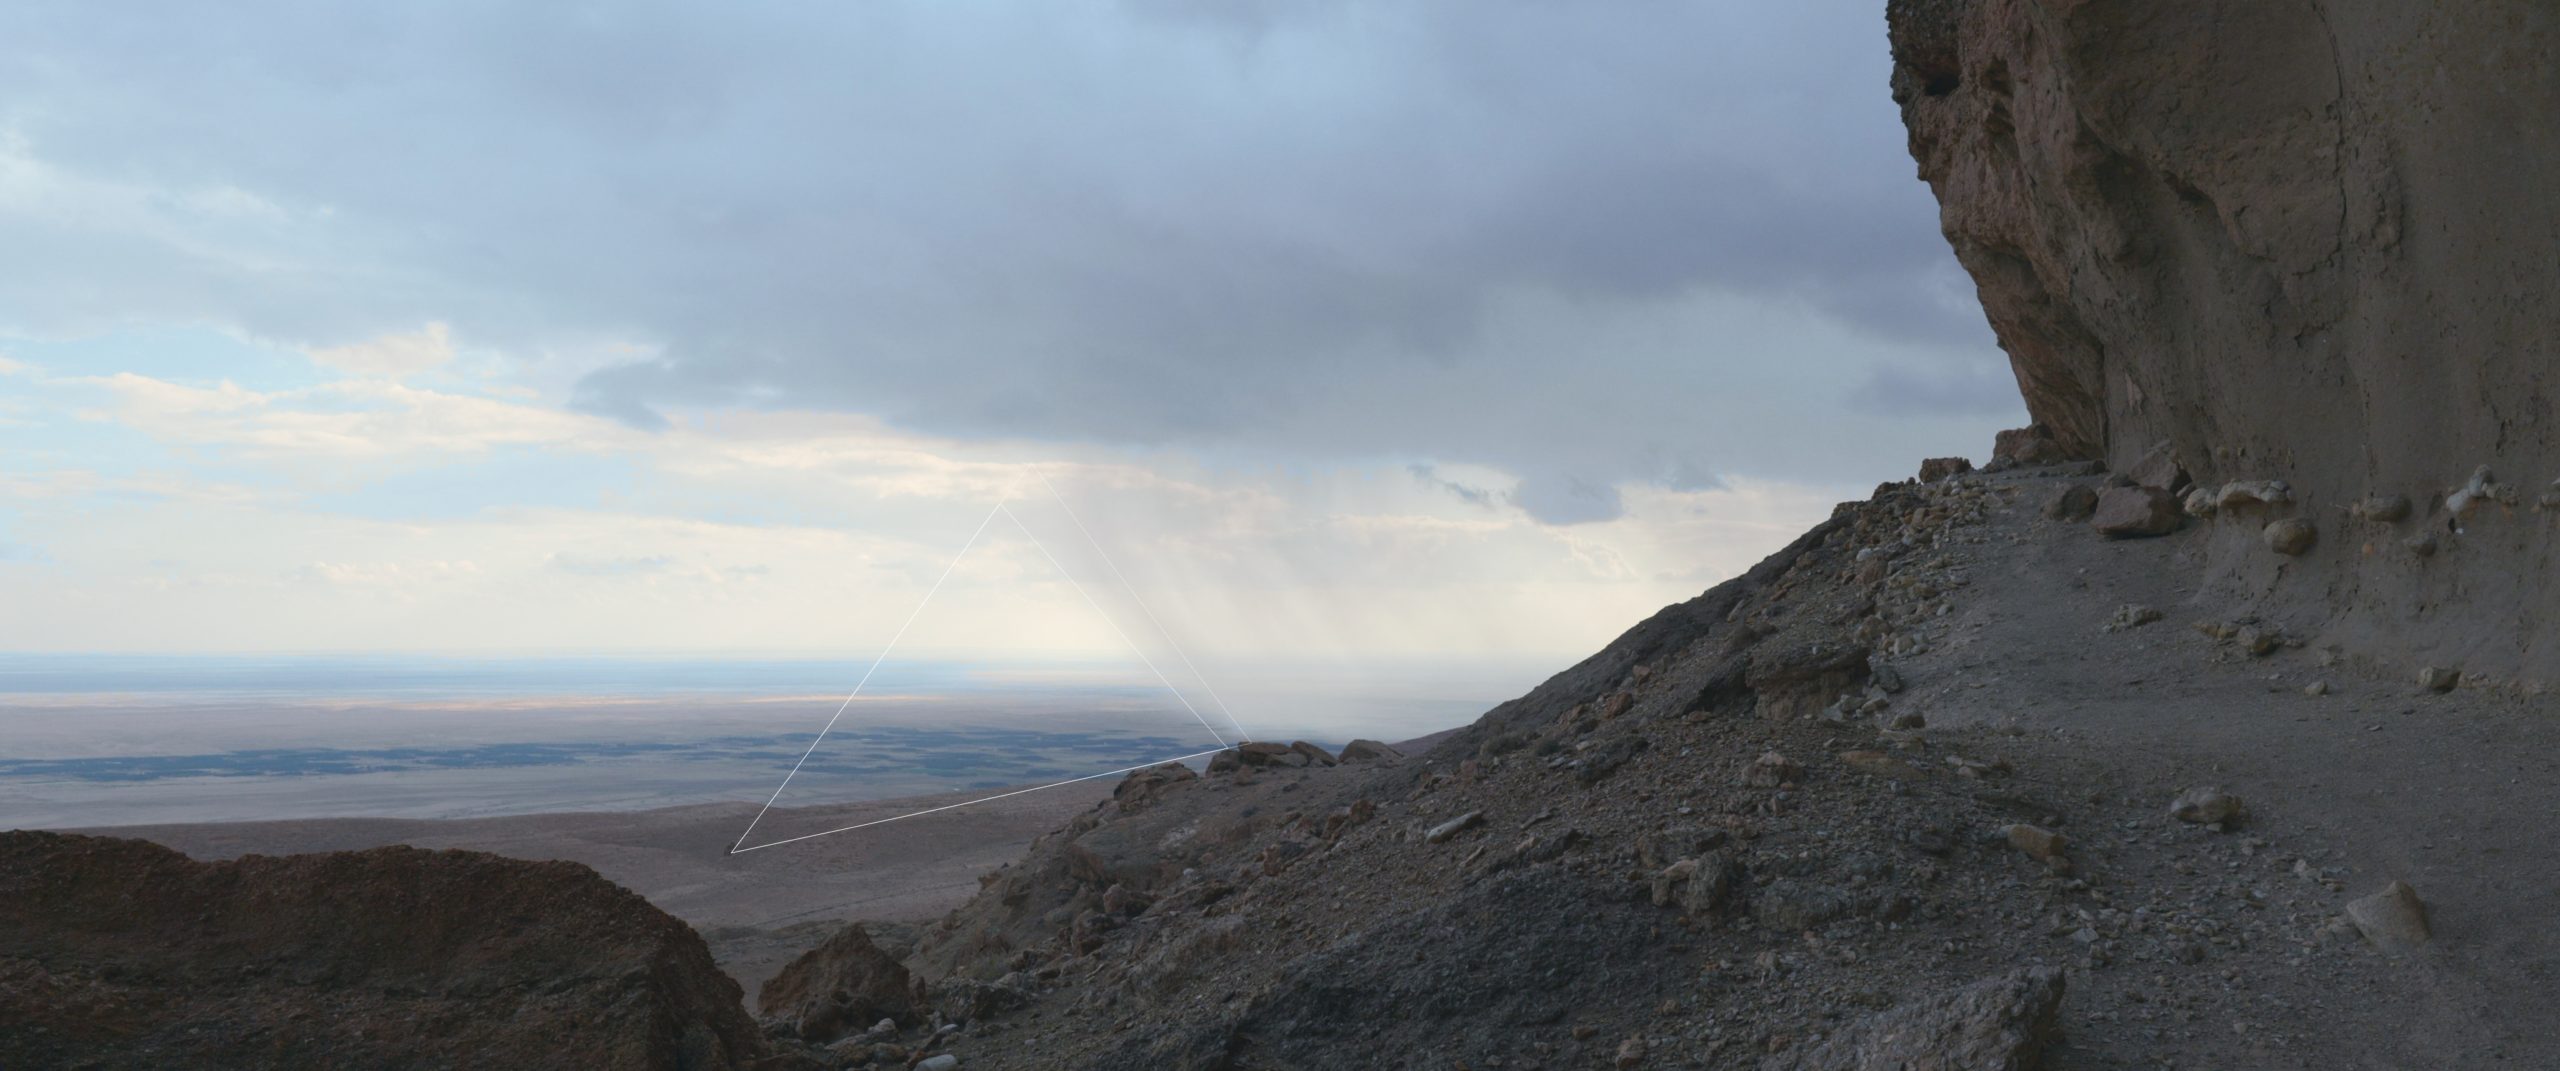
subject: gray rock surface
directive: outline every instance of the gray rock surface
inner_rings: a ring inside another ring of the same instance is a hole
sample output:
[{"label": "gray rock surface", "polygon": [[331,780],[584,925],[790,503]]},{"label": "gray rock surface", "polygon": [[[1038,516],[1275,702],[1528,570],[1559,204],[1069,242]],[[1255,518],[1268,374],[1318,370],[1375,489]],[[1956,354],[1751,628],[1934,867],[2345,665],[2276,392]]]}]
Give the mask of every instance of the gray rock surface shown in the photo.
[{"label": "gray rock surface", "polygon": [[2046,1045],[2056,1032],[2056,1018],[2066,986],[2062,970],[2033,966],[1977,982],[1948,993],[1912,1002],[1863,1019],[1821,1044],[1799,1054],[1765,1060],[1763,1071],[2028,1071],[2039,1066]]}]

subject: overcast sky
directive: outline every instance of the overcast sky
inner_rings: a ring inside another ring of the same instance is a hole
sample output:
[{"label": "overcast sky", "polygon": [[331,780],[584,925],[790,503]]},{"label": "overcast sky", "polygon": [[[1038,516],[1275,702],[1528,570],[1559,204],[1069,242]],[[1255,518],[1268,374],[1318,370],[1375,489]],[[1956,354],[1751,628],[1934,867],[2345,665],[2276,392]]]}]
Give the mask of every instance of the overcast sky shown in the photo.
[{"label": "overcast sky", "polygon": [[888,636],[1000,497],[1014,496],[1039,545],[1000,519],[918,628],[920,648],[1106,649],[1114,632],[1057,572],[1141,593],[1170,627],[1209,653],[1572,656],[1752,562],[1846,498],[2023,420],[2010,378],[1916,179],[1890,99],[1881,3],[1179,2],[875,0],[856,4],[9,4],[0,20],[0,578],[0,649],[857,651]]}]

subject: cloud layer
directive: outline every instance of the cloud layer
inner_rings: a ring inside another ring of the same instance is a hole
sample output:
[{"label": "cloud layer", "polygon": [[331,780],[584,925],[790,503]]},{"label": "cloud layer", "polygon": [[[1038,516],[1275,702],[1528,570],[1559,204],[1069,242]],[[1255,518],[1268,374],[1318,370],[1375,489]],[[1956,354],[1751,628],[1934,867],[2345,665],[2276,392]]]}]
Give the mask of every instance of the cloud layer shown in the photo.
[{"label": "cloud layer", "polygon": [[1511,476],[1510,500],[1553,524],[1619,517],[1629,485],[1700,491],[1726,477],[1850,483],[1923,453],[1959,452],[2017,408],[1979,314],[1946,253],[1887,99],[1882,21],[1870,4],[1564,6],[1500,0],[1399,5],[1062,2],[997,6],[914,1],[790,9],[683,5],[365,5],[354,8],[22,5],[0,19],[0,245],[0,311],[17,331],[70,336],[139,322],[204,324],[294,346],[357,373],[406,376],[486,353],[544,398],[648,430],[684,415],[735,408],[859,413],[916,435],[1171,450],[1299,464],[1478,465]]}]

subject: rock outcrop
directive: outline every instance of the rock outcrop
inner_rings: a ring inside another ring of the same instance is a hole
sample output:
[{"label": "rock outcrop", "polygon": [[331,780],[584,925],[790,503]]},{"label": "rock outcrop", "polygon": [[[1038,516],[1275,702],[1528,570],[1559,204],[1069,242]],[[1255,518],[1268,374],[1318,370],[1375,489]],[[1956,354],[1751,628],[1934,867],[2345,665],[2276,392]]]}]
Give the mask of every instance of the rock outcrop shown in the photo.
[{"label": "rock outcrop", "polygon": [[759,1006],[767,1018],[786,1025],[806,1041],[832,1041],[885,1020],[906,1024],[918,1020],[922,1011],[908,970],[895,958],[877,947],[861,923],[846,926],[823,943],[791,962],[759,990]]},{"label": "rock outcrop", "polygon": [[[2364,0],[1891,0],[1892,84],[1921,174],[1941,200],[1943,230],[1973,279],[2033,416],[2064,452],[2131,471],[2161,451],[2200,486],[2282,479],[2292,495],[2208,525],[2212,579],[2223,594],[2330,622],[2329,640],[2411,660],[2437,649],[2491,675],[2560,679],[2560,616],[2548,612],[2552,526],[2535,497],[2560,474],[2560,426],[2549,374],[2560,348],[2560,142],[2560,8],[2534,0],[2402,5]],[[2359,502],[2402,498],[2411,506],[2360,514],[2355,532],[2271,554],[2259,533],[2289,515],[2327,522]]]},{"label": "rock outcrop", "polygon": [[0,1067],[448,1067],[720,1069],[749,1067],[767,1053],[730,980],[692,929],[582,865],[404,848],[202,863],[146,842],[34,832],[0,833]]}]

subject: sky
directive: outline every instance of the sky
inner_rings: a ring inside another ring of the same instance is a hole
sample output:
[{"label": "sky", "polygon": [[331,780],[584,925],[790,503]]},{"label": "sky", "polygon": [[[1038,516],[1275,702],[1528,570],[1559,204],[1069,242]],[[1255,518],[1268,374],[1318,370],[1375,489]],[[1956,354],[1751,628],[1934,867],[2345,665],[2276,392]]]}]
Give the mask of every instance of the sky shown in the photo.
[{"label": "sky", "polygon": [[1069,0],[831,4],[94,4],[29,1],[0,16],[0,482],[0,651],[866,652],[1113,651],[1153,625],[1204,657],[1509,658],[1563,665],[1662,605],[1698,593],[1925,456],[1976,453],[2023,416],[2012,380],[1902,145],[1879,4]]}]

